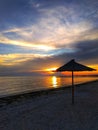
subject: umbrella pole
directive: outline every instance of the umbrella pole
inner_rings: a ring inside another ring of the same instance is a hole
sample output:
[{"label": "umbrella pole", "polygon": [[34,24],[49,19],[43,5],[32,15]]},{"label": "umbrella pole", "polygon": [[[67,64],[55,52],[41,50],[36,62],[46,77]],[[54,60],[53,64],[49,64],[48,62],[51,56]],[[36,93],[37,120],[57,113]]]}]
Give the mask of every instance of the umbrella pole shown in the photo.
[{"label": "umbrella pole", "polygon": [[74,104],[74,75],[72,70],[72,104]]}]

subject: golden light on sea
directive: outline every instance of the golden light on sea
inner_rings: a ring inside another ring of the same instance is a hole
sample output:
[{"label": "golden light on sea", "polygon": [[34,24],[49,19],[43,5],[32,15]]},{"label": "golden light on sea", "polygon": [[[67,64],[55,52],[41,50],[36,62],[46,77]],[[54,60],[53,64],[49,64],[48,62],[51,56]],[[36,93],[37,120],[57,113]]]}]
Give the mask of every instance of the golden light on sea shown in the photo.
[{"label": "golden light on sea", "polygon": [[57,88],[57,78],[58,77],[54,76],[52,78],[52,83],[54,88]]}]

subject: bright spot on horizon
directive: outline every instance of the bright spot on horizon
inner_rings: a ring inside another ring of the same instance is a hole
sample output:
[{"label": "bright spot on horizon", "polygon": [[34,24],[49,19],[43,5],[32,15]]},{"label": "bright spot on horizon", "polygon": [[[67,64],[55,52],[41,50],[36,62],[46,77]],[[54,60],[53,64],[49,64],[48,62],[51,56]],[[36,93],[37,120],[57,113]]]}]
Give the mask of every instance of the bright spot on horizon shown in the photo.
[{"label": "bright spot on horizon", "polygon": [[55,66],[54,68],[49,68],[45,70],[47,71],[56,71],[57,68]]}]

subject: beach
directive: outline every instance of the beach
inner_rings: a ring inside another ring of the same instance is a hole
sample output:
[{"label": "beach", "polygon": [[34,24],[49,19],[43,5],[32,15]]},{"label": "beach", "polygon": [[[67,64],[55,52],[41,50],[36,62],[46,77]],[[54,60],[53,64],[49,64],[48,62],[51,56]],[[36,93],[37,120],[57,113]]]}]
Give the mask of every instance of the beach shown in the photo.
[{"label": "beach", "polygon": [[66,88],[62,88],[54,90],[49,90],[37,92],[34,94],[30,93],[17,96],[13,97],[8,97],[4,99],[0,100],[1,104],[0,109],[0,130],[98,130],[98,80],[97,80],[95,81],[94,81],[77,85],[75,85],[75,102],[72,106],[71,97],[71,87]]}]

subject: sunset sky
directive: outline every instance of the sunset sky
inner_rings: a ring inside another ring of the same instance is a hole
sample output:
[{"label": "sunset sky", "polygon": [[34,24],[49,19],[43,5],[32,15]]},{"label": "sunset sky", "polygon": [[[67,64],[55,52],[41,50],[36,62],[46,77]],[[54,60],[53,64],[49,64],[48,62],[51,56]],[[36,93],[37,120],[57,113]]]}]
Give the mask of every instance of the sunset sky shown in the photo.
[{"label": "sunset sky", "polygon": [[59,67],[67,62],[72,59],[76,59],[77,62],[90,66],[97,69],[98,67],[98,0],[0,0],[0,75],[7,75],[21,73],[27,73],[31,72],[35,74],[37,71],[37,73],[48,69],[55,68]]}]

